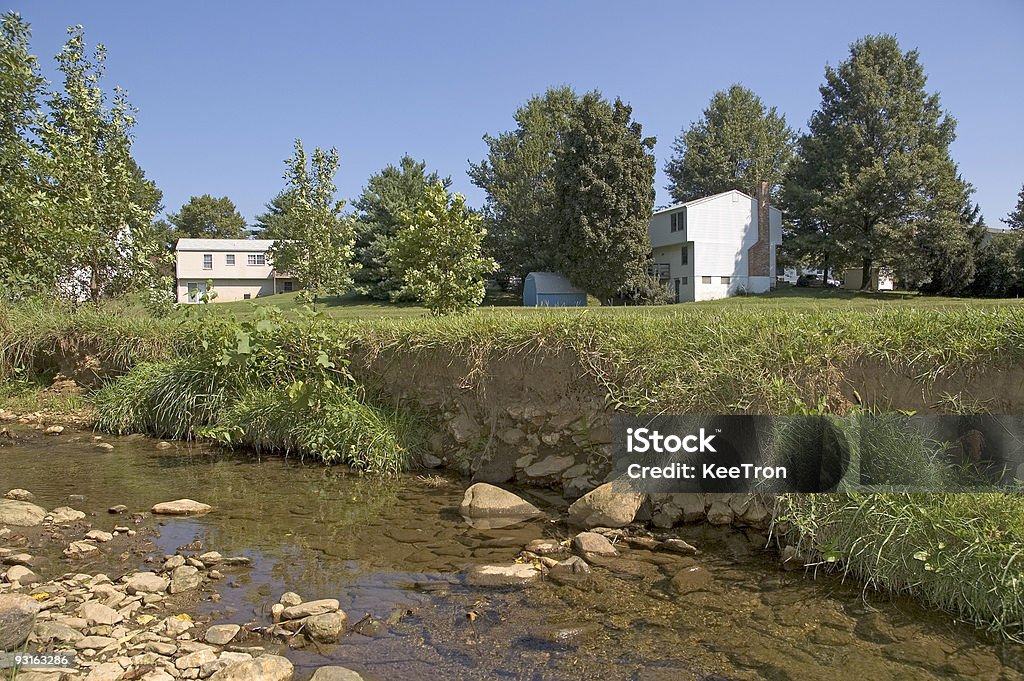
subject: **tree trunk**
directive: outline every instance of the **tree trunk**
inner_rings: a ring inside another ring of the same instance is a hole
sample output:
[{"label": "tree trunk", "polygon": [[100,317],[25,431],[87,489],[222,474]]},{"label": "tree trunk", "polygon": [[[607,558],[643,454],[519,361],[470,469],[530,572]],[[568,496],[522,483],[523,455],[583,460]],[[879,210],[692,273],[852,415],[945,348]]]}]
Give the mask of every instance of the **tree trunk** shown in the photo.
[{"label": "tree trunk", "polygon": [[863,261],[862,270],[862,282],[860,288],[861,291],[874,291],[876,287],[875,281],[872,275],[872,268],[873,260],[869,257],[865,257]]}]

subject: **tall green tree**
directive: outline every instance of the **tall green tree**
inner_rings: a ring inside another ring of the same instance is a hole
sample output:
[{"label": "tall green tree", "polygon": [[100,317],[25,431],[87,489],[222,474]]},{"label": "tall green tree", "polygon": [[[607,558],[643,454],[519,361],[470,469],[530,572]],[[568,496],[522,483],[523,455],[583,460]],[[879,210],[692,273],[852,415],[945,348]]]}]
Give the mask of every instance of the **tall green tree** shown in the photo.
[{"label": "tall green tree", "polygon": [[1024,188],[1023,186],[1018,196],[1018,201],[1014,209],[1002,221],[1010,228],[1019,232],[1024,233]]},{"label": "tall green tree", "polygon": [[425,304],[435,316],[464,313],[481,303],[485,294],[484,277],[495,269],[497,262],[481,253],[485,233],[480,216],[468,208],[461,194],[450,195],[443,182],[437,182],[426,188],[414,211],[402,214],[402,226],[388,244],[388,260],[396,277],[402,277],[404,291]]},{"label": "tall green tree", "polygon": [[94,301],[105,295],[112,295],[150,286],[155,268],[154,257],[159,251],[151,229],[153,215],[150,208],[137,202],[134,166],[130,153],[134,113],[123,91],[116,89],[110,102],[101,86],[106,50],[98,44],[91,58],[86,52],[83,28],[79,26],[69,29],[69,38],[56,60],[63,77],[63,91],[54,92],[49,102],[49,117],[40,130],[40,141],[47,157],[46,192],[55,204],[51,216],[62,252],[65,269],[59,280],[61,293],[73,298],[87,297]]},{"label": "tall green tree", "polygon": [[356,211],[356,258],[362,267],[354,275],[357,288],[371,297],[383,300],[401,298],[399,291],[404,287],[402,274],[390,266],[388,254],[391,242],[403,224],[403,216],[414,213],[430,188],[439,183],[446,189],[451,185],[450,178],[441,179],[437,172],[427,172],[425,162],[418,162],[408,155],[404,155],[397,166],[389,164],[384,169],[370,177],[360,196],[353,204]]},{"label": "tall green tree", "polygon": [[326,151],[316,148],[309,160],[300,140],[296,139],[294,155],[286,161],[286,194],[290,197],[278,240],[272,245],[271,254],[275,269],[294,278],[300,290],[300,299],[312,301],[314,305],[324,295],[342,295],[351,289],[353,272],[360,266],[354,260],[354,229],[352,219],[343,214],[344,202],[335,199],[336,189],[334,179],[339,163],[339,156],[335,148]]},{"label": "tall green tree", "polygon": [[543,95],[531,98],[515,112],[516,129],[495,136],[485,135],[484,140],[489,148],[488,157],[477,164],[471,164],[468,173],[473,183],[485,191],[487,196],[483,211],[488,233],[486,243],[486,250],[496,258],[504,275],[522,278],[531,271],[544,271],[556,268],[554,219],[551,212],[554,203],[555,183],[553,170],[557,154],[579,98],[570,87],[551,88]]},{"label": "tall green tree", "polygon": [[773,192],[780,186],[793,155],[795,144],[795,134],[775,107],[768,108],[756,94],[737,83],[727,90],[715,92],[701,118],[678,136],[673,145],[673,155],[666,164],[665,171],[670,181],[666,188],[676,202],[684,202],[734,189],[755,196],[760,181],[768,181]]},{"label": "tall green tree", "polygon": [[[894,36],[882,35],[865,37],[851,45],[849,58],[836,68],[826,67],[820,107],[811,116],[808,133],[800,138],[795,166],[786,183],[784,201],[797,238],[793,242],[806,249],[820,249],[816,257],[841,266],[861,266],[865,289],[875,285],[871,272],[875,267],[892,264],[913,247],[919,229],[927,227],[935,238],[946,231],[936,221],[959,224],[947,219],[947,208],[936,210],[934,203],[944,191],[958,196],[963,189],[948,179],[953,168],[948,149],[955,136],[955,121],[941,108],[938,95],[926,92],[926,77],[916,51],[903,52]],[[956,200],[941,199],[945,206],[956,204]]]},{"label": "tall green tree", "polygon": [[575,285],[606,301],[628,288],[641,286],[646,275],[646,262],[650,252],[648,225],[653,210],[655,162],[653,152],[655,138],[643,136],[642,125],[632,119],[632,108],[618,99],[609,104],[597,91],[584,95],[574,110],[557,155],[553,171],[554,196],[552,222],[557,231],[555,242],[561,270]]},{"label": "tall green tree", "polygon": [[38,146],[31,141],[38,133],[43,120],[40,103],[46,83],[40,74],[37,59],[30,51],[30,27],[17,13],[8,12],[0,16],[0,142],[0,277],[6,284],[6,295],[22,295],[25,289],[50,288],[57,279],[55,254],[52,249],[55,244],[45,213],[49,206],[38,178],[42,157]]},{"label": "tall green tree", "polygon": [[280,239],[287,220],[287,214],[290,204],[291,194],[285,189],[276,195],[269,203],[265,204],[266,211],[256,217],[250,232],[254,238],[263,239]]},{"label": "tall green tree", "polygon": [[208,194],[193,196],[181,208],[178,212],[169,214],[168,219],[181,237],[200,238],[245,238],[247,234],[246,221],[238,211],[234,203],[227,197],[214,197]]}]

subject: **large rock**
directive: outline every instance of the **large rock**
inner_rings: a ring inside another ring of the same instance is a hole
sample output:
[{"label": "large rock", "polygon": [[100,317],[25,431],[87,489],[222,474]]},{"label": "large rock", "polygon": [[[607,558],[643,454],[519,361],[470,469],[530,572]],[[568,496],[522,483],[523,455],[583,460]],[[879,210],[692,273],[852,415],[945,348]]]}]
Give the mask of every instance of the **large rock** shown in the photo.
[{"label": "large rock", "polygon": [[40,609],[39,603],[32,598],[22,594],[0,594],[0,651],[13,651],[17,649],[25,642],[32,630],[36,616]]},{"label": "large rock", "polygon": [[232,665],[216,673],[210,677],[210,681],[290,681],[294,675],[294,668],[291,662],[282,656],[264,654],[256,658]]},{"label": "large rock", "polygon": [[152,508],[153,514],[172,515],[192,515],[203,514],[208,512],[213,508],[209,505],[189,499],[179,499],[179,500],[157,503]]},{"label": "large rock", "polygon": [[8,499],[28,502],[33,500],[34,496],[30,491],[20,488],[15,488],[8,491],[4,496]]},{"label": "large rock", "polygon": [[86,620],[89,626],[114,625],[124,620],[122,615],[112,608],[97,602],[88,602],[80,606],[78,610],[78,614],[82,619]]},{"label": "large rock", "polygon": [[306,634],[313,640],[324,643],[335,642],[344,630],[347,620],[346,614],[342,611],[337,611],[311,616],[304,620]]},{"label": "large rock", "polygon": [[482,482],[471,485],[466,491],[460,509],[462,515],[471,518],[478,518],[513,517],[525,519],[544,515],[538,508],[513,493],[487,483]]},{"label": "large rock", "polygon": [[316,670],[309,681],[364,681],[362,676],[356,672],[350,669],[338,666],[325,666]]},{"label": "large rock", "polygon": [[105,662],[91,668],[87,676],[85,677],[85,681],[118,681],[123,678],[124,670],[117,662]]},{"label": "large rock", "polygon": [[183,565],[174,569],[171,574],[170,584],[168,589],[171,594],[176,594],[185,591],[197,588],[202,583],[202,576],[196,567],[189,565]]},{"label": "large rock", "polygon": [[235,624],[212,625],[206,632],[204,637],[207,642],[216,645],[225,645],[235,638],[240,631],[241,627]]},{"label": "large rock", "polygon": [[595,532],[581,532],[575,536],[572,542],[573,548],[575,552],[584,558],[601,557],[613,557],[618,555],[618,552],[608,539],[602,535]]},{"label": "large rock", "polygon": [[634,490],[627,480],[615,480],[598,487],[574,502],[569,508],[569,519],[571,523],[584,527],[611,527],[616,528],[626,526],[632,522],[644,500],[644,494]]},{"label": "large rock", "polygon": [[282,619],[287,620],[299,619],[338,611],[340,606],[339,601],[335,599],[321,599],[303,603],[293,606],[285,608],[282,613]]},{"label": "large rock", "polygon": [[167,590],[169,583],[168,579],[151,572],[141,572],[133,575],[127,580],[126,586],[128,593],[132,594],[143,593],[161,593]]},{"label": "large rock", "polygon": [[575,461],[574,457],[570,455],[564,456],[550,455],[536,462],[525,468],[524,473],[530,477],[544,477],[558,474],[570,468],[574,465]]},{"label": "large rock", "polygon": [[85,518],[86,514],[83,512],[68,506],[64,506],[53,509],[47,516],[53,524],[65,524],[74,522]]},{"label": "large rock", "polygon": [[6,525],[22,527],[28,527],[40,525],[46,515],[45,509],[29,502],[10,499],[0,499],[0,525]]},{"label": "large rock", "polygon": [[534,566],[527,564],[513,564],[511,565],[478,565],[470,567],[465,573],[465,581],[469,586],[491,587],[524,586],[537,580],[540,576],[540,571]]}]

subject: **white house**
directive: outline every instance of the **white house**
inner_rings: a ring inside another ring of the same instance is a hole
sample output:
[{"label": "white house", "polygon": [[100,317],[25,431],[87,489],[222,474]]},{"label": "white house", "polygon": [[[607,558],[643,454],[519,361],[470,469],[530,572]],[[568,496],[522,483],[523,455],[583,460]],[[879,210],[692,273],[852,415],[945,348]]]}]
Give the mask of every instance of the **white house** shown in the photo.
[{"label": "white house", "polygon": [[742,292],[757,293],[766,292],[776,284],[776,251],[782,241],[782,213],[768,203],[767,183],[763,183],[757,199],[737,190],[733,190],[669,207],[655,212],[648,228],[653,251],[652,273],[668,284],[675,293],[676,302],[707,300],[725,297]]},{"label": "white house", "polygon": [[268,252],[274,242],[270,240],[183,238],[178,240],[176,247],[176,280],[177,302],[182,303],[199,303],[208,287],[207,282],[212,280],[217,302],[243,300],[292,291],[294,284],[291,278],[276,272],[273,267]]}]

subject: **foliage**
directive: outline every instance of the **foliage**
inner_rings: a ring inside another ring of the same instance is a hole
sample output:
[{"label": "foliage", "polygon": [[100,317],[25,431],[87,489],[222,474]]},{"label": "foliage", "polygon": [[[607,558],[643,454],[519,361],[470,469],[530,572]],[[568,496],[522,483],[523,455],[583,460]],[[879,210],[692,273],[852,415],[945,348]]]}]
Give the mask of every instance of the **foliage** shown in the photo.
[{"label": "foliage", "polygon": [[[938,95],[925,92],[926,79],[916,51],[903,53],[894,37],[883,35],[864,38],[851,45],[850,58],[836,68],[826,67],[825,83],[820,87],[822,102],[810,119],[809,132],[799,140],[798,157],[785,186],[784,200],[794,227],[790,243],[805,256],[827,266],[859,265],[864,269],[864,287],[873,287],[870,269],[881,265],[908,264],[906,255],[914,255],[913,243],[919,231],[930,242],[965,230],[959,216],[964,207],[960,202],[967,191],[958,177],[949,155],[949,145],[954,139],[955,121],[941,109]],[[964,247],[947,257],[965,258]],[[916,263],[920,269],[935,269],[935,264]]]},{"label": "foliage", "polygon": [[450,178],[441,179],[436,172],[427,173],[425,162],[418,162],[406,154],[400,160],[398,166],[390,165],[370,177],[360,196],[352,205],[357,210],[355,246],[356,258],[362,267],[355,274],[357,289],[373,298],[384,300],[402,299],[399,293],[403,286],[402,273],[395,271],[389,264],[388,254],[391,244],[402,224],[402,215],[413,213],[430,188],[439,182],[447,189],[451,183]]},{"label": "foliage", "polygon": [[485,243],[486,251],[496,259],[506,280],[510,277],[524,278],[529,272],[554,270],[558,264],[553,258],[556,248],[551,209],[554,203],[555,187],[553,171],[556,157],[574,110],[578,103],[578,97],[570,87],[550,88],[544,95],[532,97],[514,113],[516,130],[501,133],[497,136],[485,135],[484,140],[489,149],[487,158],[476,164],[471,164],[468,173],[473,183],[485,191],[487,195],[484,211],[488,234]]},{"label": "foliage", "polygon": [[246,223],[233,202],[227,197],[214,197],[208,194],[200,196],[192,196],[177,213],[168,214],[168,220],[175,229],[179,237],[196,238],[246,238]]},{"label": "foliage", "polygon": [[424,302],[434,316],[464,313],[481,302],[485,293],[484,277],[495,269],[497,263],[482,254],[481,247],[485,234],[480,217],[468,209],[461,194],[450,195],[442,182],[428,187],[413,213],[403,213],[401,227],[389,245],[388,260],[395,276],[401,276],[404,284],[401,290]]},{"label": "foliage", "polygon": [[1023,186],[1018,196],[1018,201],[1014,209],[1002,220],[1010,229],[1024,233],[1024,188]]},{"label": "foliage", "polygon": [[977,257],[977,270],[972,287],[972,293],[980,296],[997,297],[1024,296],[1024,234],[1013,231],[1003,233],[991,234],[979,249]]},{"label": "foliage", "polygon": [[583,97],[573,111],[553,168],[554,197],[552,223],[556,230],[556,248],[562,272],[577,286],[606,302],[621,291],[638,285],[646,274],[646,263],[650,250],[647,228],[653,208],[655,163],[652,151],[656,139],[642,136],[642,126],[632,119],[632,108],[618,100],[611,105],[595,91]]},{"label": "foliage", "polygon": [[37,60],[29,51],[30,27],[15,12],[7,12],[0,17],[0,106],[0,245],[0,277],[5,283],[4,297],[13,298],[26,291],[53,283],[57,279],[52,248],[54,244],[48,234],[45,216],[45,197],[36,177],[42,158],[41,152],[31,139],[38,132],[43,120],[39,105],[45,82],[39,71]]},{"label": "foliage", "polygon": [[288,190],[282,190],[265,206],[267,211],[257,216],[255,223],[250,231],[254,238],[263,239],[278,239],[285,238],[287,227],[287,214],[290,208],[291,194]]},{"label": "foliage", "polygon": [[316,148],[309,163],[300,140],[295,140],[295,153],[286,162],[287,170],[284,176],[287,182],[288,209],[284,214],[280,226],[282,233],[270,251],[276,271],[295,278],[301,296],[315,303],[323,295],[341,295],[352,287],[352,273],[360,266],[354,262],[354,230],[351,219],[341,213],[345,202],[335,200],[336,187],[333,180],[339,164],[338,152],[333,148],[327,151]]},{"label": "foliage", "polygon": [[153,203],[138,204],[136,167],[130,155],[133,112],[123,92],[117,88],[110,103],[101,87],[106,51],[100,44],[91,59],[86,53],[83,29],[76,27],[69,29],[69,38],[57,59],[59,71],[64,75],[63,92],[54,92],[49,102],[50,115],[38,134],[45,156],[47,197],[53,202],[49,216],[53,242],[59,245],[62,269],[55,283],[66,297],[74,300],[86,296],[95,302],[101,297],[144,288],[151,282],[155,268],[154,257],[160,253],[151,229]]},{"label": "foliage", "polygon": [[776,523],[791,523],[802,554],[819,557],[821,564],[854,574],[872,586],[896,593],[913,593],[928,603],[952,612],[962,618],[1010,636],[1020,637],[1024,628],[1024,584],[1019,580],[1015,562],[1024,549],[1024,501],[1019,494],[852,494],[786,495],[781,498],[782,512]]},{"label": "foliage", "polygon": [[758,96],[739,84],[714,94],[701,119],[693,123],[673,143],[673,155],[666,164],[665,171],[671,183],[666,187],[676,202],[685,202],[734,189],[755,197],[760,181],[767,181],[773,192],[781,183],[793,155],[795,134],[775,107],[767,108]]}]

